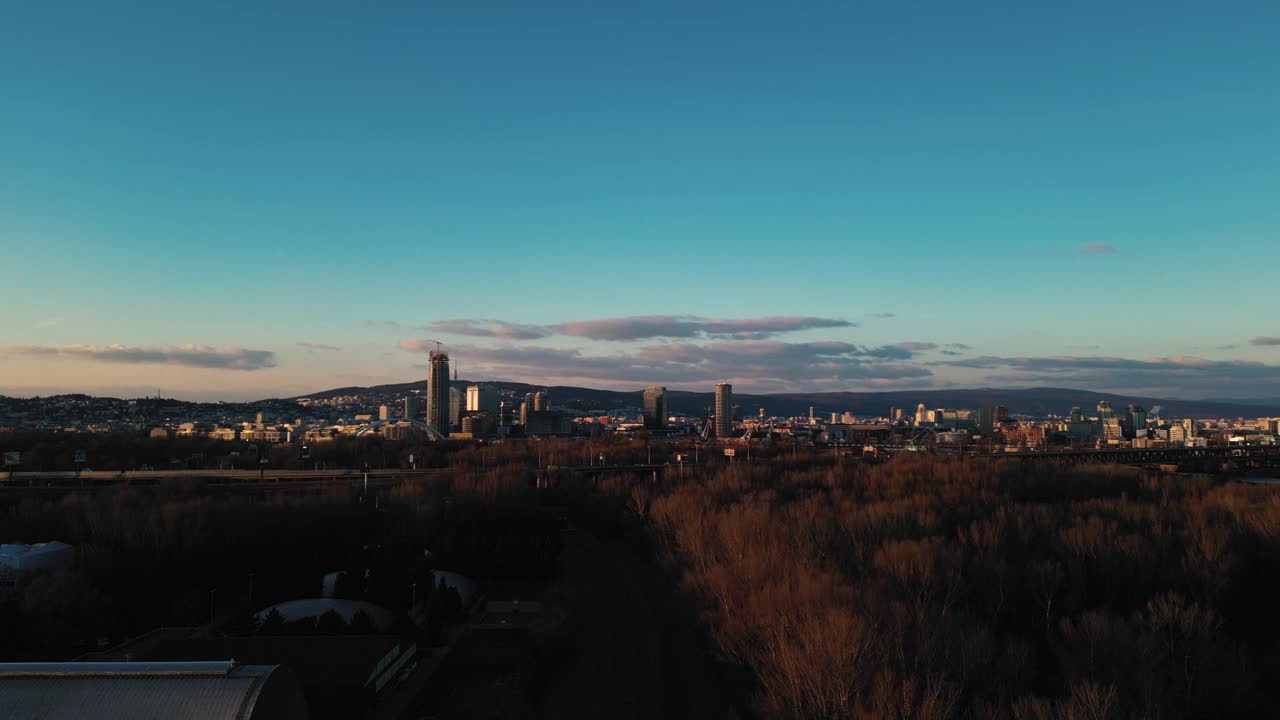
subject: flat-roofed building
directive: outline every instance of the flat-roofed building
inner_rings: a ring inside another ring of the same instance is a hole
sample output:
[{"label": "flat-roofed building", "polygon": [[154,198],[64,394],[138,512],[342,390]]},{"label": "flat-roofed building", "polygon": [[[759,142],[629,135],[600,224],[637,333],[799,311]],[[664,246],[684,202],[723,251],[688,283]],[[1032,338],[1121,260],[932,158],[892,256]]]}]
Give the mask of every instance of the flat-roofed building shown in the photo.
[{"label": "flat-roofed building", "polygon": [[7,720],[114,720],[199,718],[213,720],[304,720],[310,716],[300,683],[292,669],[277,665],[240,665],[233,661],[205,662],[118,662],[0,663],[0,718]]},{"label": "flat-roofed building", "polygon": [[658,386],[653,386],[646,389],[643,394],[644,414],[644,425],[646,429],[655,430],[666,429],[667,418],[666,387]]}]

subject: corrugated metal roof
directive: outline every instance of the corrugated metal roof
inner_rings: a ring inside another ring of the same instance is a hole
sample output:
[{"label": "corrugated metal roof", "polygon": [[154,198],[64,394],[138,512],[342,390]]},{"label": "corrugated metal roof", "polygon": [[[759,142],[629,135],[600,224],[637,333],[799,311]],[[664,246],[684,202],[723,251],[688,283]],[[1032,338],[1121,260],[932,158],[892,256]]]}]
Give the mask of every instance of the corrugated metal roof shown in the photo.
[{"label": "corrugated metal roof", "polygon": [[156,720],[172,718],[198,718],[212,720],[238,720],[252,717],[255,701],[275,668],[268,666],[234,666],[231,662],[211,663],[90,663],[0,664],[0,720],[78,720],[83,717],[101,720]]}]

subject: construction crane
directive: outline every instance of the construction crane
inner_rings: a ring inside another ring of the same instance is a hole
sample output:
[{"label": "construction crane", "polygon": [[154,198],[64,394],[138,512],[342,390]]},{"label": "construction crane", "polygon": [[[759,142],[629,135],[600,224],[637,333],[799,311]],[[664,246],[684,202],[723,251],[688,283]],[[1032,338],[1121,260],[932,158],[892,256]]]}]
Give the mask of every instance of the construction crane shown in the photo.
[{"label": "construction crane", "polygon": [[705,418],[702,425],[699,429],[695,430],[695,434],[701,441],[706,442],[708,441],[712,427],[712,422],[710,418]]}]

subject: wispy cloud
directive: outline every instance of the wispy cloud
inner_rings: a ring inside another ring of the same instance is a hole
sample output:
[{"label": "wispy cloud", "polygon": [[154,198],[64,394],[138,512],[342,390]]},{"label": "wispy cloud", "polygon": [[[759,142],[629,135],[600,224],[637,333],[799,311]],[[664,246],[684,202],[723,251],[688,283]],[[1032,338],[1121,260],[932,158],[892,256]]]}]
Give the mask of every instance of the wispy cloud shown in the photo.
[{"label": "wispy cloud", "polygon": [[855,323],[840,319],[803,316],[776,316],[736,319],[693,316],[654,315],[568,321],[563,323],[542,325],[513,323],[486,319],[453,319],[436,322],[425,328],[434,332],[471,337],[487,337],[509,340],[531,340],[560,335],[603,341],[630,341],[660,338],[680,339],[695,338],[736,338],[744,340],[762,339],[781,334],[811,329],[855,327]]},{"label": "wispy cloud", "polygon": [[1280,390],[1280,366],[1244,360],[1213,360],[1191,356],[1175,356],[1141,359],[1101,356],[1065,356],[1019,357],[981,356],[954,360],[935,361],[931,365],[994,371],[987,380],[1004,383],[1033,384],[1067,384],[1094,389],[1127,389],[1171,392],[1186,395],[1220,394],[1225,391],[1258,392],[1274,393]]},{"label": "wispy cloud", "polygon": [[343,349],[339,346],[329,344],[298,341],[295,345],[309,352],[320,351],[339,351]]},{"label": "wispy cloud", "polygon": [[109,345],[73,345],[49,346],[23,345],[0,347],[0,353],[7,354],[46,356],[78,359],[110,363],[133,364],[164,364],[200,368],[222,369],[250,371],[276,367],[275,353],[271,351],[246,349],[237,347],[196,345],[138,347],[113,344]]},{"label": "wispy cloud", "polygon": [[878,312],[874,313],[867,313],[868,317],[879,319],[888,319],[896,317],[896,313],[890,312]]},{"label": "wispy cloud", "polygon": [[[540,382],[590,380],[621,384],[663,383],[675,385],[708,383],[724,378],[748,387],[845,389],[854,384],[877,385],[931,378],[932,371],[920,365],[900,361],[911,356],[910,351],[892,346],[870,347],[835,341],[791,343],[770,339],[729,339],[704,343],[670,342],[643,346],[634,350],[602,354],[588,354],[579,349],[509,344],[498,347],[455,345],[450,349],[478,373],[509,379],[535,379]],[[429,340],[401,340],[400,349],[426,353],[435,347]]]},{"label": "wispy cloud", "polygon": [[1250,345],[1262,347],[1280,346],[1280,337],[1263,336],[1259,336],[1250,340]]},{"label": "wispy cloud", "polygon": [[487,337],[510,340],[528,340],[544,338],[552,334],[552,330],[548,327],[530,324],[519,324],[496,320],[464,319],[451,319],[434,323],[426,328],[434,332],[472,337]]},{"label": "wispy cloud", "polygon": [[1118,251],[1113,245],[1099,242],[1084,243],[1080,248],[1083,253],[1090,254],[1113,254]]},{"label": "wispy cloud", "polygon": [[940,346],[936,343],[931,342],[909,341],[895,343],[894,346],[911,352],[918,352],[934,350]]}]

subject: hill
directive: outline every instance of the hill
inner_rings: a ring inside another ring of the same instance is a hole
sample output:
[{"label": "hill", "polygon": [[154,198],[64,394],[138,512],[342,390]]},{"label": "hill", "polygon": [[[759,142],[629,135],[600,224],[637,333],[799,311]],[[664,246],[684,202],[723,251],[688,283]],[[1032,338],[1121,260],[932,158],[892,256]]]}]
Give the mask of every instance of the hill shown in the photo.
[{"label": "hill", "polygon": [[[911,414],[920,402],[928,408],[976,408],[982,406],[1004,405],[1011,413],[1038,416],[1067,414],[1074,405],[1089,414],[1104,399],[1120,412],[1129,404],[1140,405],[1149,411],[1160,405],[1162,415],[1169,417],[1251,417],[1280,414],[1280,399],[1241,400],[1180,400],[1062,388],[1043,388],[1001,389],[989,388],[905,391],[756,394],[735,393],[734,400],[742,416],[755,413],[762,407],[767,415],[786,416],[806,416],[811,405],[821,418],[838,411],[861,416],[883,416],[896,406]],[[618,391],[568,386],[544,386],[502,381],[455,381],[457,387],[480,382],[517,396],[540,390],[549,392],[555,405],[588,412],[641,407],[643,391]],[[702,415],[714,404],[714,392],[668,391],[668,408],[673,414]],[[319,399],[343,395],[402,396],[414,390],[425,390],[425,382],[382,385],[368,388],[342,388],[324,391],[301,397]]]}]

